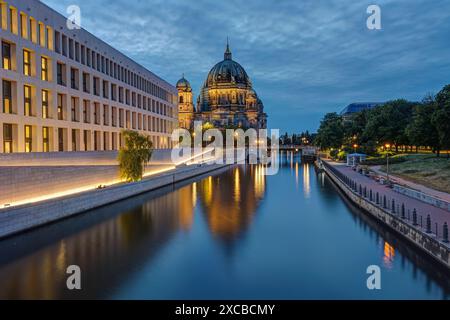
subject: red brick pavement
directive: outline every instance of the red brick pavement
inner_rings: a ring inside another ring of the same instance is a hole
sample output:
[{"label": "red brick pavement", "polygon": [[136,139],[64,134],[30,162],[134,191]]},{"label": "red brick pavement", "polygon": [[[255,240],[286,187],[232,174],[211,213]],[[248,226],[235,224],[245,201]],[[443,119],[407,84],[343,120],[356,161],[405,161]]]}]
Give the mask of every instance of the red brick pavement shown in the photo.
[{"label": "red brick pavement", "polygon": [[[373,201],[375,201],[376,193],[380,193],[380,206],[382,206],[383,198],[385,195],[387,199],[387,207],[390,212],[392,200],[394,198],[396,206],[400,206],[404,203],[406,211],[406,220],[412,224],[413,209],[416,209],[417,215],[418,228],[424,230],[425,232],[427,215],[430,214],[431,218],[431,228],[434,234],[436,233],[436,224],[437,222],[438,237],[442,240],[444,221],[450,226],[450,212],[433,206],[413,198],[398,193],[385,185],[383,185],[371,178],[365,176],[353,170],[344,164],[328,161],[326,162],[331,165],[361,186],[367,188],[367,197],[369,197],[369,190],[371,189],[373,193]],[[396,215],[401,216],[401,212],[396,208]]]}]

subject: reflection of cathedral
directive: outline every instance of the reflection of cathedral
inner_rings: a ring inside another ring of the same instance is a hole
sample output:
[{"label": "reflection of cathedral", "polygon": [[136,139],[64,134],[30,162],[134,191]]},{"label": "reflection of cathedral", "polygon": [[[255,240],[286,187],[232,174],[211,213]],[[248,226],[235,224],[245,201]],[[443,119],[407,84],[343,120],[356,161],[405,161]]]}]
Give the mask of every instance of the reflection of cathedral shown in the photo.
[{"label": "reflection of cathedral", "polygon": [[216,127],[220,128],[229,127],[256,128],[254,129],[266,128],[266,115],[264,111],[263,103],[253,89],[251,81],[244,68],[238,63],[232,60],[232,55],[228,43],[226,49],[224,56],[224,60],[216,64],[210,71],[202,87],[197,100],[197,105],[194,109],[192,89],[190,83],[184,77],[177,82],[177,87],[179,94],[179,117],[180,127],[191,129],[195,120],[212,123]]}]

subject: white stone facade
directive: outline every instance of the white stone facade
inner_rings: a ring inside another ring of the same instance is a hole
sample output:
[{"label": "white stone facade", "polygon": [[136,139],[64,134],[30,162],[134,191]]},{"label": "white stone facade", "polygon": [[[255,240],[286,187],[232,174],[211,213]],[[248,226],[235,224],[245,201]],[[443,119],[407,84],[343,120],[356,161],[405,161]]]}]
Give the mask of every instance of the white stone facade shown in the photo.
[{"label": "white stone facade", "polygon": [[177,94],[176,88],[83,29],[68,30],[66,22],[66,18],[37,0],[9,0],[5,2],[0,0],[0,36],[1,40],[0,85],[0,153],[17,152],[98,151],[119,149],[122,142],[121,130],[126,129],[136,130],[150,136],[156,148],[171,148],[170,133],[178,125]]}]

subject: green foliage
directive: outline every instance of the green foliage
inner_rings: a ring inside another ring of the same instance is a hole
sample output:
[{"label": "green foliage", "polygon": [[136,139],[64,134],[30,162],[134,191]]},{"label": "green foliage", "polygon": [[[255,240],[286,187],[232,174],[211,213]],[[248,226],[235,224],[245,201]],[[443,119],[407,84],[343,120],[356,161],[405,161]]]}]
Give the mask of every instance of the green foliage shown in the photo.
[{"label": "green foliage", "polygon": [[130,130],[123,130],[122,134],[125,140],[124,147],[119,150],[118,159],[121,178],[129,182],[134,182],[142,179],[145,167],[150,159],[152,152],[152,143],[149,137]]},{"label": "green foliage", "polygon": [[415,103],[402,99],[394,100],[372,109],[361,111],[345,117],[345,120],[335,113],[327,113],[321,122],[319,130],[314,143],[323,149],[335,148],[353,152],[356,144],[356,151],[372,155],[376,155],[379,149],[387,143],[394,147],[397,154],[400,146],[411,147],[429,147],[439,156],[441,150],[450,149],[450,85],[446,85],[434,98],[431,94],[424,98],[421,103]]},{"label": "green foliage", "polygon": [[342,117],[335,113],[327,113],[321,123],[317,135],[315,142],[317,145],[323,149],[335,148],[339,148],[342,146],[345,135],[344,134],[344,127]]},{"label": "green foliage", "polygon": [[436,96],[437,107],[430,120],[437,130],[438,142],[440,145],[440,149],[446,148],[450,148],[450,85],[446,85]]},{"label": "green foliage", "polygon": [[417,105],[414,109],[414,113],[410,124],[406,128],[406,133],[412,145],[419,146],[429,146],[436,150],[440,146],[438,138],[438,132],[435,125],[432,122],[432,117],[437,109],[437,105],[435,101],[433,96],[429,95],[423,100],[422,104]]}]

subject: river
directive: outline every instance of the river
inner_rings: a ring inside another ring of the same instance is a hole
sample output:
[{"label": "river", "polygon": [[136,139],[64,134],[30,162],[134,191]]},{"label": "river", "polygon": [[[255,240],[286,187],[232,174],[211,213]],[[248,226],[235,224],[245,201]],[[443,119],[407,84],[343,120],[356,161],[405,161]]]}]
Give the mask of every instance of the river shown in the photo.
[{"label": "river", "polygon": [[[340,299],[449,299],[450,275],[400,238],[373,220],[346,200],[332,182],[322,173],[317,173],[312,164],[302,163],[298,156],[291,153],[283,153],[279,174],[266,177],[263,166],[236,166],[210,176],[198,178],[122,201],[0,241],[0,298],[53,299]],[[66,286],[66,267],[77,264],[81,269],[81,290],[68,290]],[[378,265],[381,269],[381,290],[368,290],[366,268],[371,265]]]}]

